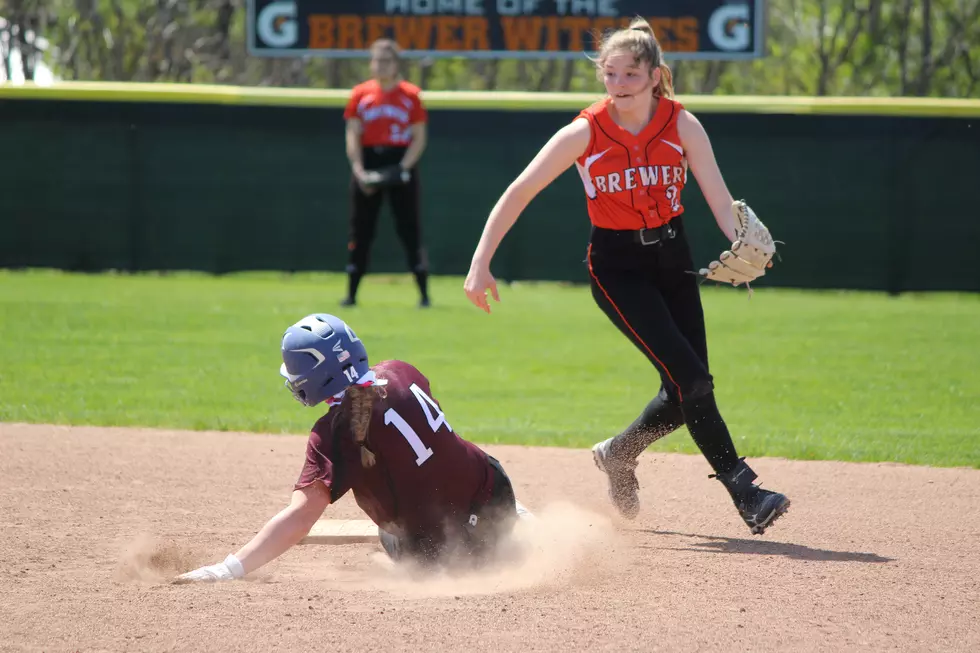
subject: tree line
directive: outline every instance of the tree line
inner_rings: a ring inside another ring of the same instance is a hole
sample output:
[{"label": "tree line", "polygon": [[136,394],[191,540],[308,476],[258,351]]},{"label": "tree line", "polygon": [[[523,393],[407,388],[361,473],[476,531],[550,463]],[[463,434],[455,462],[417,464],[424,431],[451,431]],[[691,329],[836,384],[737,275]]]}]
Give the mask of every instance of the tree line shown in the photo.
[{"label": "tree line", "polygon": [[[766,57],[750,61],[671,61],[677,91],[682,94],[725,94],[980,97],[980,0],[767,0]],[[366,60],[306,58],[274,59],[251,57],[246,53],[245,0],[0,0],[0,62],[11,79],[13,51],[19,52],[26,78],[43,62],[57,77],[68,80],[206,83],[257,86],[348,88],[370,76]],[[407,60],[405,75],[424,89],[598,91],[594,65],[583,55],[580,60],[471,60],[461,59]]]}]

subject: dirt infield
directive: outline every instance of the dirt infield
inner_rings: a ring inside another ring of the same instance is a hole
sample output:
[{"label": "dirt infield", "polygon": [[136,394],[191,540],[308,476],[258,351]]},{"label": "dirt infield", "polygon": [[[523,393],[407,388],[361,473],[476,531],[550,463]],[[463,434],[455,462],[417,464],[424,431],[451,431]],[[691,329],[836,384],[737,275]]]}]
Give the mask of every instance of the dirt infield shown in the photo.
[{"label": "dirt infield", "polygon": [[[414,579],[389,566],[375,545],[299,546],[242,583],[178,586],[167,583],[174,573],[219,560],[236,549],[285,504],[303,461],[305,438],[247,434],[0,425],[0,651],[423,651],[694,650],[757,651],[980,650],[980,471],[883,465],[756,460],[762,483],[790,495],[794,507],[763,537],[751,537],[701,457],[645,453],[639,468],[643,506],[639,520],[626,524],[611,517],[602,480],[587,451],[489,446],[511,475],[520,499],[539,515],[539,522],[523,536],[529,553],[511,566],[461,578]],[[363,517],[351,497],[328,509],[327,517]]]}]

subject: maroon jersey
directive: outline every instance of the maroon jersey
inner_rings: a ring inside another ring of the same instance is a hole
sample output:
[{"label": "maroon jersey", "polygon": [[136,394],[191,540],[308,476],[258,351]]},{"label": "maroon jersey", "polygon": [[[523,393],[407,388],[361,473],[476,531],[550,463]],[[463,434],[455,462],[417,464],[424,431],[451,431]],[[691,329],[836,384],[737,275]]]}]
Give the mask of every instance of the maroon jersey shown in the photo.
[{"label": "maroon jersey", "polygon": [[315,424],[308,440],[305,466],[294,488],[299,489],[320,481],[330,488],[331,502],[335,502],[351,489],[359,507],[380,527],[397,534],[420,536],[434,535],[442,531],[446,522],[461,523],[467,520],[472,511],[489,500],[494,477],[486,453],[475,445],[462,439],[452,430],[436,400],[432,398],[427,378],[407,362],[390,360],[371,367],[379,377],[387,380],[386,397],[376,399],[368,434],[368,447],[377,459],[373,467],[362,467],[359,444],[355,444],[349,421],[347,401],[332,409]]}]

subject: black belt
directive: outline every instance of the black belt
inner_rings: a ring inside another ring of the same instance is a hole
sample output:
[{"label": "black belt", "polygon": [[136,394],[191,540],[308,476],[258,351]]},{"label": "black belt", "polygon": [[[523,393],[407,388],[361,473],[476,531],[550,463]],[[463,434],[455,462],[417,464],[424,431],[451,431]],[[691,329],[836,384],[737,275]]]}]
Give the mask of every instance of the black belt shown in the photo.
[{"label": "black belt", "polygon": [[669,222],[659,227],[651,228],[645,228],[633,231],[635,241],[641,245],[645,246],[654,245],[666,240],[673,239],[676,235],[676,231]]},{"label": "black belt", "polygon": [[644,246],[654,245],[675,238],[677,234],[677,230],[671,223],[667,223],[658,227],[648,228],[644,228],[636,230],[615,230],[597,227],[594,230],[595,234],[601,238],[613,238],[620,242],[629,241]]},{"label": "black belt", "polygon": [[367,146],[362,146],[362,153],[366,153],[368,152],[379,155],[394,154],[392,153],[403,154],[409,147],[402,145],[393,145],[377,144],[379,145]]}]

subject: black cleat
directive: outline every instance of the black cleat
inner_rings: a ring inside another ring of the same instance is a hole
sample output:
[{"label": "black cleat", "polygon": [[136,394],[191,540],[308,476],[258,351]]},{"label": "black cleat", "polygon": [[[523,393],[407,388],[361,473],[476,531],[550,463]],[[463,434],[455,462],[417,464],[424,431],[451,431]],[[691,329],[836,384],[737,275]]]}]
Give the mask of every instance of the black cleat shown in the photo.
[{"label": "black cleat", "polygon": [[753,470],[741,459],[736,467],[728,473],[711,475],[712,478],[717,478],[728,490],[742,518],[752,533],[758,535],[763,534],[774,521],[787,512],[791,502],[784,494],[762,489],[752,482],[758,477]]},{"label": "black cleat", "polygon": [[341,306],[348,307],[356,306],[356,300],[350,297],[346,297],[348,298],[343,299],[340,303]]},{"label": "black cleat", "polygon": [[752,534],[761,535],[774,521],[787,512],[791,501],[783,494],[766,490],[756,487],[754,491],[740,501],[736,501],[736,507]]}]

